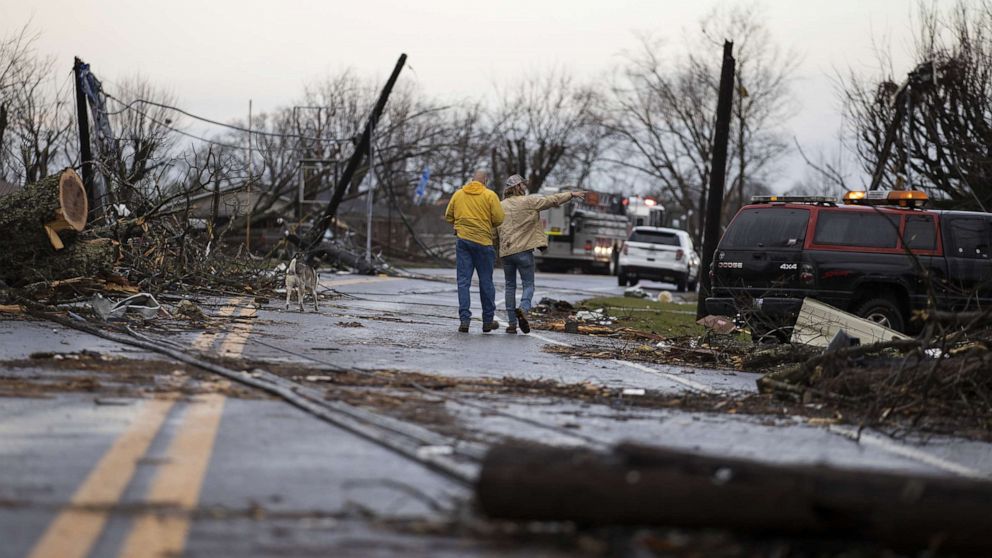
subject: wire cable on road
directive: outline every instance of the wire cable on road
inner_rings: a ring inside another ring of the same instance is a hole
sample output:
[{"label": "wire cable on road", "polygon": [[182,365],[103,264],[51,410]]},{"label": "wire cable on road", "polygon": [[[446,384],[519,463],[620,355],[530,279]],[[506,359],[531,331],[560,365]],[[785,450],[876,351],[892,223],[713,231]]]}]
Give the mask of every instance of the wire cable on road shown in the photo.
[{"label": "wire cable on road", "polygon": [[[471,486],[475,480],[475,475],[451,459],[445,452],[423,451],[437,446],[441,435],[429,431],[431,440],[412,433],[410,425],[339,402],[326,401],[321,397],[304,395],[310,391],[304,386],[258,369],[251,373],[236,370],[190,355],[184,350],[176,350],[164,344],[103,329],[84,321],[69,319],[39,308],[37,304],[27,299],[20,299],[32,316],[50,321],[109,340],[155,352],[278,397],[304,411],[397,453],[466,486]],[[478,464],[482,454],[457,440],[444,444],[453,452]]]}]

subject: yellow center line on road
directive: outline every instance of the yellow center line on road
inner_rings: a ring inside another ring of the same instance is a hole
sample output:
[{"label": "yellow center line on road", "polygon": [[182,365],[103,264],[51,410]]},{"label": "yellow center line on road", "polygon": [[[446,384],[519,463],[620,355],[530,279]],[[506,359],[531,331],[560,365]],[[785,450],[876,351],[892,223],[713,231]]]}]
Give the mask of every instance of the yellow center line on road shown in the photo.
[{"label": "yellow center line on road", "polygon": [[165,462],[155,476],[146,498],[146,503],[177,508],[160,514],[146,513],[138,517],[118,556],[130,558],[173,556],[182,555],[190,525],[189,513],[195,509],[208,465],[224,407],[225,397],[217,392],[196,397],[185,412],[180,426],[169,446]]},{"label": "yellow center line on road", "polygon": [[[197,506],[200,492],[210,461],[226,398],[221,393],[210,393],[196,398],[190,404],[166,453],[166,461],[156,473],[145,500],[149,504],[172,507],[162,514],[146,513],[137,519],[121,550],[120,556],[130,558],[170,556],[180,555],[184,550],[191,522],[189,515]],[[222,356],[236,358],[241,356],[253,326],[253,322],[235,323],[221,344],[219,351]],[[255,316],[257,312],[253,306],[243,306],[238,314],[243,317]],[[235,309],[232,305],[226,315],[233,314]],[[222,386],[230,384],[227,380],[217,383]]]},{"label": "yellow center line on road", "polygon": [[[242,355],[250,333],[255,325],[252,321],[235,323],[231,330],[220,345],[219,354],[223,357],[238,358]],[[253,317],[257,315],[257,310],[251,306],[246,306],[241,309],[240,316],[245,317]]]},{"label": "yellow center line on road", "polygon": [[[174,400],[155,399],[144,402],[134,421],[128,429],[118,437],[73,495],[67,507],[59,513],[30,553],[30,558],[81,558],[87,556],[103,529],[108,519],[108,508],[117,503],[134,474],[138,462],[144,455],[174,404]],[[89,511],[86,507],[94,507]]]},{"label": "yellow center line on road", "polygon": [[[175,401],[171,399],[153,399],[143,402],[130,427],[117,438],[73,495],[68,504],[55,518],[29,554],[30,558],[83,558],[89,554],[107,523],[110,508],[117,503],[134,476],[138,462],[142,459],[173,408]],[[190,447],[200,449],[200,455],[194,456],[193,463],[185,466],[183,470],[195,473],[198,467],[206,468],[224,400],[222,395],[210,394],[190,406],[184,417],[184,425],[198,425],[206,430],[191,433],[188,426],[170,444],[170,455],[176,451],[187,453]],[[218,334],[214,332],[203,332],[191,343],[195,349],[204,350],[212,346]],[[237,300],[230,300],[217,314],[223,317],[229,316],[238,310]],[[243,338],[233,349],[239,355],[244,346]],[[242,315],[254,314],[254,308],[242,309]],[[198,481],[191,506],[195,505],[199,490]],[[190,497],[188,491],[180,494],[188,502]],[[239,335],[246,337],[248,331],[240,331]],[[186,539],[184,529],[181,542]],[[198,477],[202,480],[202,470]]]},{"label": "yellow center line on road", "polygon": [[366,277],[333,281],[321,281],[321,285],[329,288],[333,288],[341,286],[352,285],[376,282],[380,282],[398,279],[397,277],[383,276],[369,276],[371,277]]},{"label": "yellow center line on road", "polygon": [[[193,349],[203,352],[212,347],[217,337],[223,332],[217,331],[205,331],[198,336],[194,341],[192,345]],[[228,317],[234,313],[237,308],[237,300],[229,300],[226,305],[219,310],[218,317]]]}]

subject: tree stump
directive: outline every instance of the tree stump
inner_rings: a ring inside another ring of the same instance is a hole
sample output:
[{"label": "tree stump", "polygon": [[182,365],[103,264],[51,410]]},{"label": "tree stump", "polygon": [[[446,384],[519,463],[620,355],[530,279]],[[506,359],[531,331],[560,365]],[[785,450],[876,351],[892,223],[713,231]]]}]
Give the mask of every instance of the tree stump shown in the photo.
[{"label": "tree stump", "polygon": [[57,259],[56,255],[75,239],[75,235],[86,227],[88,212],[88,204],[84,185],[76,172],[67,168],[0,199],[0,278],[9,283],[22,283],[21,279],[43,261],[50,265]]}]

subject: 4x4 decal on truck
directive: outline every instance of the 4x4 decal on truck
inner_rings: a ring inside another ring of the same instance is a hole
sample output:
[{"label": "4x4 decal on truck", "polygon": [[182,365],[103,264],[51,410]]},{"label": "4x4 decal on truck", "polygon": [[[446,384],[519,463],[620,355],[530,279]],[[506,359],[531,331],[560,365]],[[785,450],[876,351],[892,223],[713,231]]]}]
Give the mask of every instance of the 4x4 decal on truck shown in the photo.
[{"label": "4x4 decal on truck", "polygon": [[798,264],[794,263],[783,263],[780,267],[781,270],[797,270],[798,268]]}]

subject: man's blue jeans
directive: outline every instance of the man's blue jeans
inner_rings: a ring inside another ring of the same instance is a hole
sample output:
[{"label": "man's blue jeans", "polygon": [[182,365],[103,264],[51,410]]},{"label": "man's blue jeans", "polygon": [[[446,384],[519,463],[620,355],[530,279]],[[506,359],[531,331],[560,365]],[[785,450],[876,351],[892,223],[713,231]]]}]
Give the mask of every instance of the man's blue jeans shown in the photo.
[{"label": "man's blue jeans", "polygon": [[531,309],[535,286],[535,263],[533,251],[526,251],[502,257],[505,280],[505,301],[508,324],[516,325],[517,320],[515,312],[516,273],[520,274],[523,290],[521,298],[520,308],[526,313]]},{"label": "man's blue jeans", "polygon": [[478,273],[483,322],[488,323],[494,321],[495,307],[495,287],[493,281],[493,272],[495,261],[495,249],[491,246],[487,246],[459,238],[456,244],[456,264],[459,310],[459,318],[462,323],[467,323],[471,320],[470,299],[470,291],[473,272]]}]

